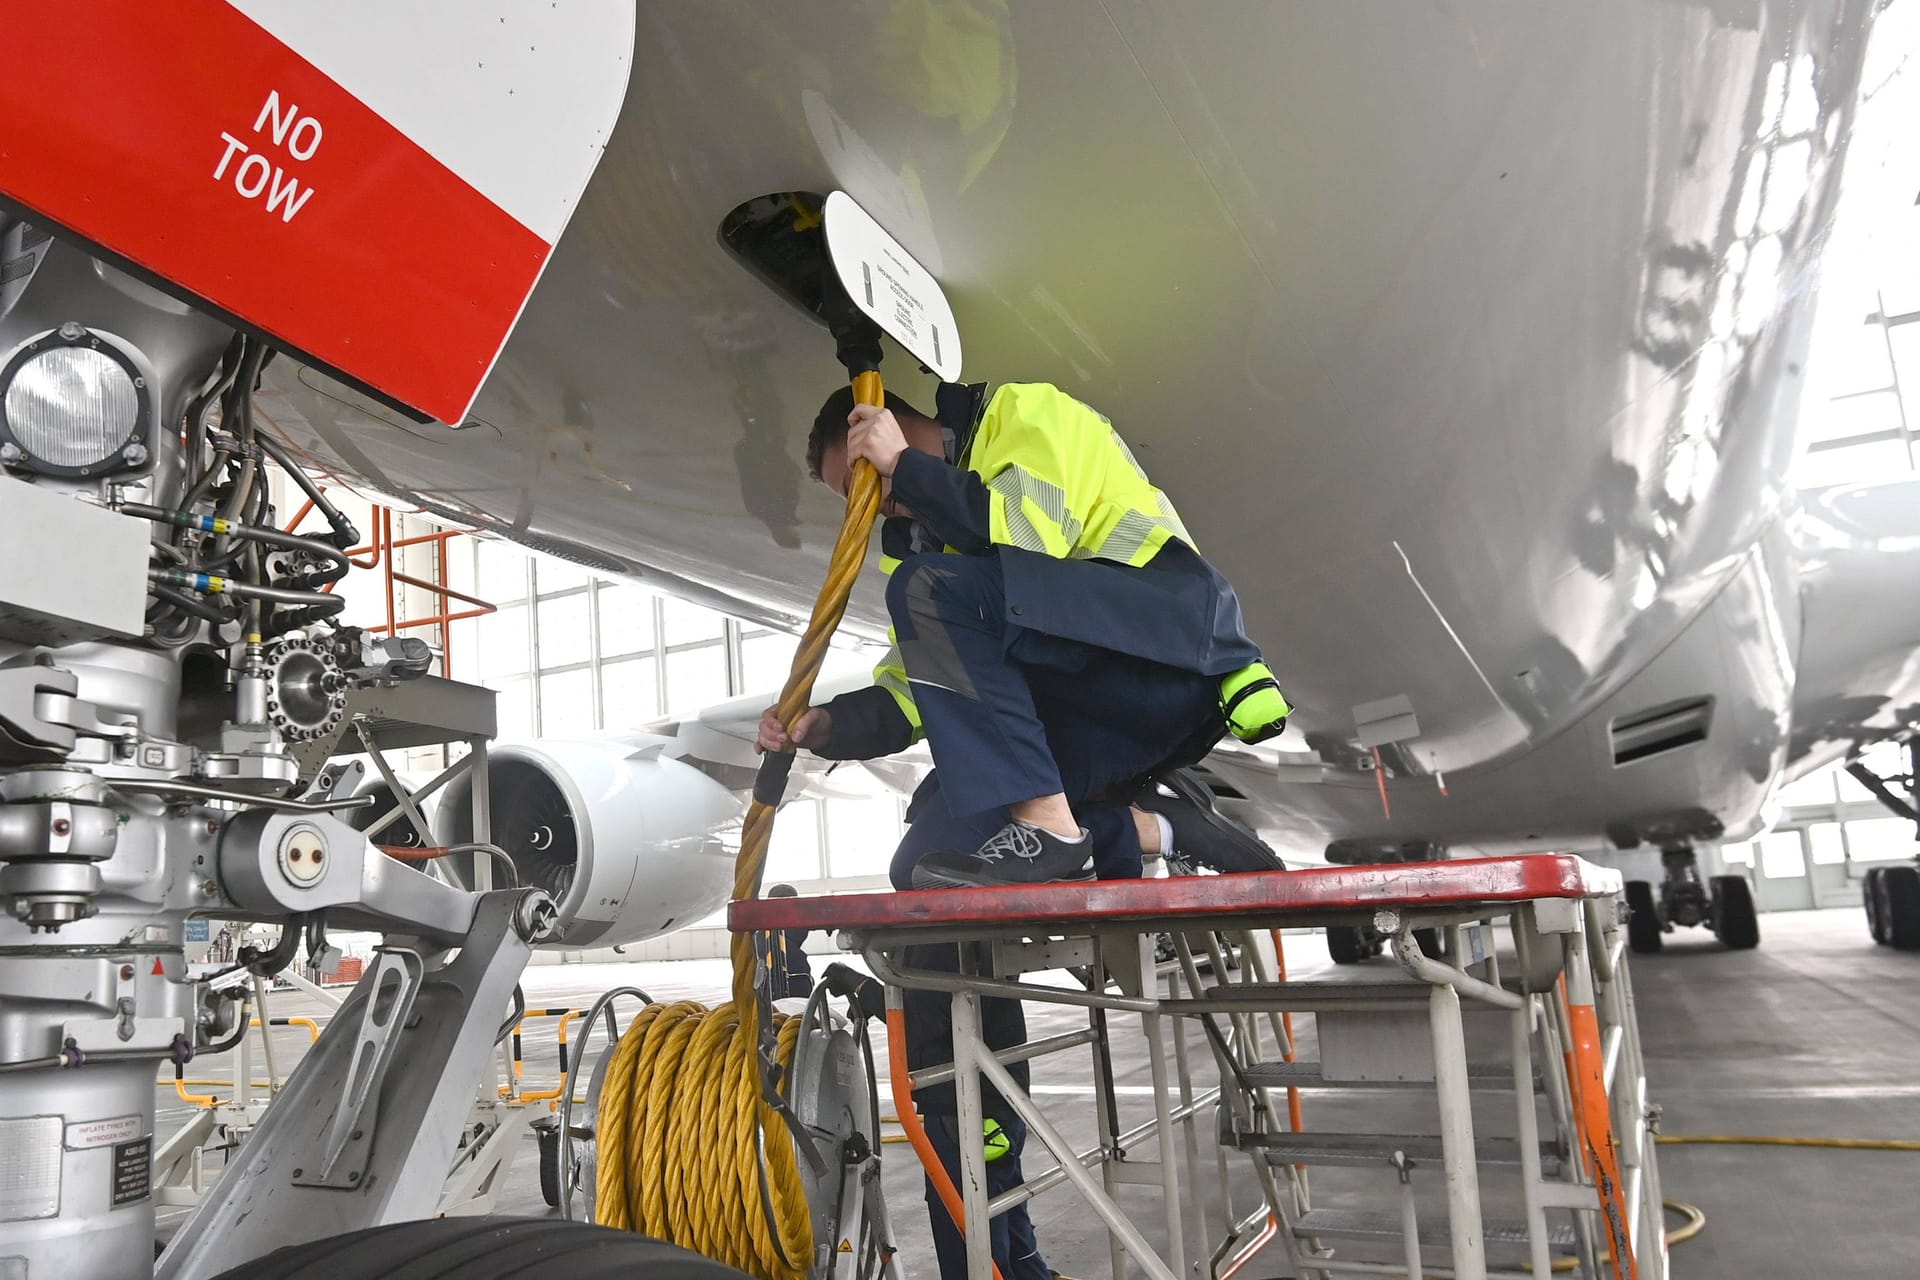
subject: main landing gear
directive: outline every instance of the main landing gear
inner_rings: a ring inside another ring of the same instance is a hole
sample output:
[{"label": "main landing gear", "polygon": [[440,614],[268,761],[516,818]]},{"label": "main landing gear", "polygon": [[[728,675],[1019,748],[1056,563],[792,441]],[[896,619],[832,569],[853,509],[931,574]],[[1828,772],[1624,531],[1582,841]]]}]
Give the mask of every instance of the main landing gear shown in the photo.
[{"label": "main landing gear", "polygon": [[[1920,950],[1920,861],[1913,865],[1897,865],[1869,868],[1863,880],[1863,898],[1870,931],[1875,943],[1901,950]],[[1908,739],[1909,765],[1908,773],[1882,780],[1858,760],[1847,765],[1847,771],[1892,812],[1917,824],[1916,834],[1920,836],[1920,736]],[[1893,791],[1892,785],[1902,786],[1914,800],[1903,800]]]},{"label": "main landing gear", "polygon": [[1704,880],[1700,877],[1696,852],[1690,845],[1662,849],[1665,878],[1657,890],[1650,881],[1628,881],[1625,887],[1629,944],[1635,953],[1643,954],[1661,951],[1665,934],[1680,926],[1706,925],[1730,950],[1747,950],[1759,945],[1759,926],[1750,883],[1741,876],[1723,875]]},{"label": "main landing gear", "polygon": [[1870,868],[1864,876],[1863,897],[1871,935],[1876,943],[1900,950],[1920,950],[1920,866],[1897,865]]}]

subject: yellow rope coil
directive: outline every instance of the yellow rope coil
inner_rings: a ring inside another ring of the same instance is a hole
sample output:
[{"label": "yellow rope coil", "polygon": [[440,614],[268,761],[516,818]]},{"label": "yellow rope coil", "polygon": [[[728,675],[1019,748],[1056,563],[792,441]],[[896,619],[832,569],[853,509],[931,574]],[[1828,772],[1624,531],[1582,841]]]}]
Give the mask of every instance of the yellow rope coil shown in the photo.
[{"label": "yellow rope coil", "polygon": [[[597,1153],[596,1222],[660,1237],[767,1280],[797,1280],[807,1274],[813,1255],[812,1224],[796,1151],[783,1119],[763,1100],[757,1045],[756,959],[751,935],[735,934],[731,940],[732,1001],[711,1010],[689,1000],[644,1008],[620,1040],[605,1077],[596,1126]],[[863,563],[880,496],[879,477],[864,460],[853,467],[845,520],[777,709],[789,730],[809,708],[814,681]],[[745,819],[732,897],[741,901],[758,895],[776,809],[755,799]],[[799,1020],[776,1015],[777,1062],[784,1071],[792,1062]],[[884,402],[877,372],[855,377],[855,398],[864,405]],[[773,1225],[762,1207],[762,1157]]]}]

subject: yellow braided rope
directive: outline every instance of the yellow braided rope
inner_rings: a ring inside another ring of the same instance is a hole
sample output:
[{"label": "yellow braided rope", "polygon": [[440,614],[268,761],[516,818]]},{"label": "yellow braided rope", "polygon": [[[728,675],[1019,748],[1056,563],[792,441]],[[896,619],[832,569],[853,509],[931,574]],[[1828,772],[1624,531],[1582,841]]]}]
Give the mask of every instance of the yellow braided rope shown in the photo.
[{"label": "yellow braided rope", "polygon": [[[750,934],[731,937],[732,1001],[711,1010],[690,1001],[645,1007],[619,1041],[605,1077],[597,1121],[596,1222],[665,1239],[767,1280],[799,1280],[807,1274],[813,1255],[812,1224],[796,1151],[783,1119],[763,1101],[757,1046],[756,959]],[[864,460],[853,467],[847,512],[828,570],[778,704],[779,718],[790,730],[809,708],[814,681],[863,563],[880,496],[879,477]],[[732,896],[738,901],[758,896],[776,809],[755,799],[745,819]],[[791,1064],[800,1020],[776,1014],[777,1060],[783,1071]],[[880,376],[869,372],[854,379],[855,400],[872,406],[883,403]],[[762,1152],[775,1227],[771,1231],[762,1204]]]}]

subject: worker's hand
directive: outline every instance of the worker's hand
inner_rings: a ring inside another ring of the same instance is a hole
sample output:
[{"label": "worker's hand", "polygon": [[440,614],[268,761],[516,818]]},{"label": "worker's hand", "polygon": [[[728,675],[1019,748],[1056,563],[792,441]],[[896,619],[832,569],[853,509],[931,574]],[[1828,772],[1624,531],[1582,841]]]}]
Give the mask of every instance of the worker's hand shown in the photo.
[{"label": "worker's hand", "polygon": [[777,708],[768,708],[760,721],[756,744],[757,752],[790,753],[797,745],[816,749],[827,744],[831,736],[831,715],[824,707],[815,707],[808,710],[800,719],[790,736],[780,721]]},{"label": "worker's hand", "polygon": [[866,458],[882,477],[892,477],[901,455],[909,446],[893,413],[883,408],[857,404],[850,413],[847,452],[850,467],[853,459]]}]

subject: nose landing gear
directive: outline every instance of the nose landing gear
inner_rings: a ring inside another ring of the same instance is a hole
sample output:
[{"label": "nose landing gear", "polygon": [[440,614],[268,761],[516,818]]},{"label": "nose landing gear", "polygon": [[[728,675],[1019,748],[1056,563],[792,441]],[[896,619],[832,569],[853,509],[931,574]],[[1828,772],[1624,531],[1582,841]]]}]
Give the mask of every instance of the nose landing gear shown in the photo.
[{"label": "nose landing gear", "polygon": [[1662,849],[1665,877],[1657,892],[1650,881],[1629,881],[1625,887],[1629,911],[1628,928],[1629,943],[1634,953],[1645,954],[1662,950],[1665,934],[1678,927],[1706,925],[1729,950],[1750,950],[1759,944],[1759,929],[1751,885],[1743,876],[1722,875],[1704,879],[1699,874],[1697,853],[1691,845]]}]

